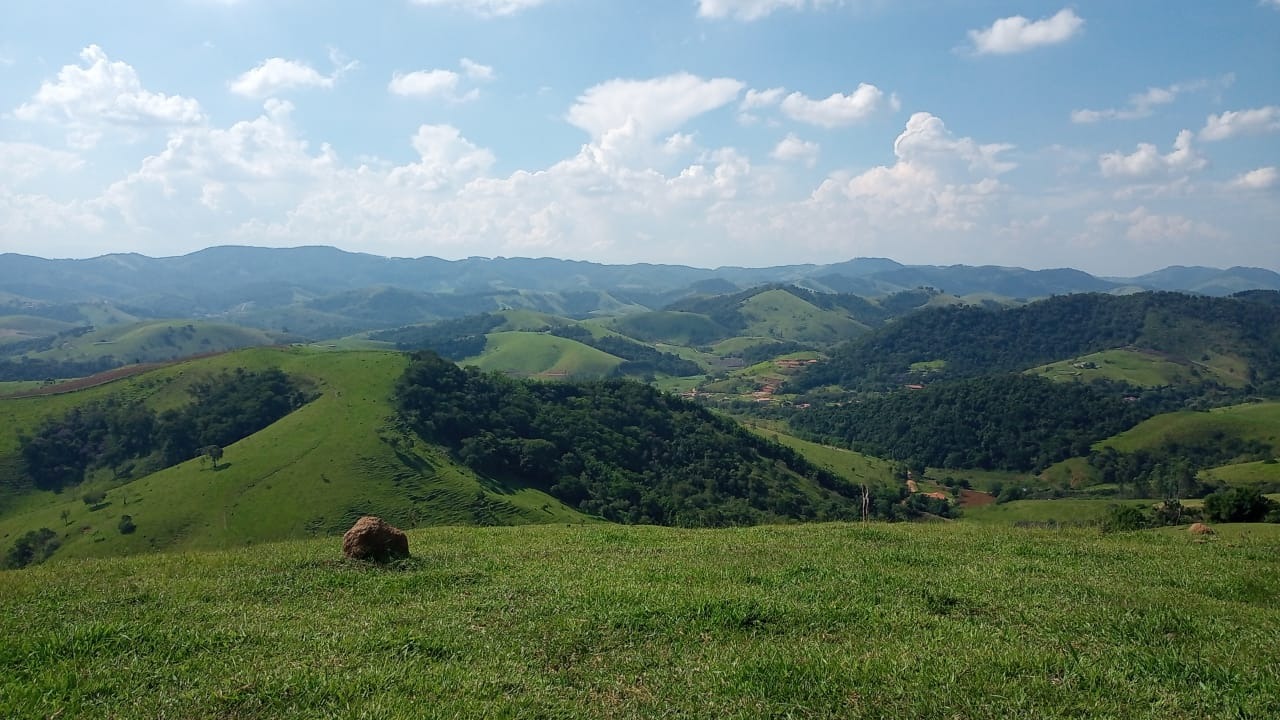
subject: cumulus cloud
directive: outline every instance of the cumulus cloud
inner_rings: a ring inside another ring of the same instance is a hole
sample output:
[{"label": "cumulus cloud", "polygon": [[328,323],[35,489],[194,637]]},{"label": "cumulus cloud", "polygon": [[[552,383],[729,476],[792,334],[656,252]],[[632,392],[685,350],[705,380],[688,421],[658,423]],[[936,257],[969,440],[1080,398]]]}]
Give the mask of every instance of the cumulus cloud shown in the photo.
[{"label": "cumulus cloud", "polygon": [[742,91],[743,83],[729,78],[704,79],[687,73],[680,73],[646,80],[630,80],[616,79],[591,87],[582,94],[568,112],[566,120],[597,138],[633,123],[639,136],[654,137],[677,129],[693,118],[733,102]]},{"label": "cumulus cloud", "polygon": [[847,126],[866,119],[876,112],[884,101],[884,92],[874,85],[861,83],[856,90],[848,94],[835,93],[824,99],[814,100],[799,92],[793,92],[781,100],[780,107],[783,113],[793,120],[827,128]]},{"label": "cumulus cloud", "polygon": [[1266,106],[1259,108],[1237,111],[1230,111],[1217,115],[1210,115],[1207,119],[1205,127],[1199,133],[1200,139],[1206,141],[1220,141],[1239,136],[1264,134],[1280,130],[1280,106]]},{"label": "cumulus cloud", "polygon": [[816,143],[802,140],[793,134],[789,134],[778,143],[769,155],[775,159],[786,162],[796,161],[802,163],[808,167],[814,167],[821,147]]},{"label": "cumulus cloud", "polygon": [[802,10],[810,7],[817,8],[840,4],[840,0],[698,0],[698,15],[703,18],[716,19],[733,19],[743,21],[754,21],[765,17],[781,9]]},{"label": "cumulus cloud", "polygon": [[177,126],[197,124],[204,121],[204,113],[196,100],[180,96],[152,92],[143,88],[136,70],[125,62],[111,60],[98,45],[90,45],[79,54],[84,65],[66,65],[59,72],[56,80],[44,82],[32,99],[15,110],[14,115],[21,120],[59,123],[69,127],[68,141],[76,147],[93,147],[108,127],[136,129],[149,126]]},{"label": "cumulus cloud", "polygon": [[867,228],[896,237],[918,237],[932,231],[962,232],[972,230],[987,213],[1003,187],[996,176],[1013,168],[1014,164],[999,157],[1012,147],[1004,144],[980,144],[971,138],[954,136],[941,119],[929,113],[920,112],[913,114],[894,143],[896,161],[893,165],[876,167],[857,175],[833,174],[814,193],[804,211],[831,217],[843,217],[851,226]]},{"label": "cumulus cloud", "polygon": [[1118,226],[1124,228],[1124,235],[1127,239],[1145,244],[1153,244],[1166,241],[1190,238],[1217,239],[1224,237],[1224,233],[1214,226],[1179,215],[1164,215],[1152,212],[1142,205],[1129,212],[1104,211],[1091,214],[1086,222],[1096,229]]},{"label": "cumulus cloud", "polygon": [[460,62],[462,73],[443,69],[424,70],[405,73],[395,73],[388,85],[388,91],[396,95],[408,97],[412,96],[443,99],[452,102],[469,102],[479,97],[480,89],[473,87],[463,92],[459,90],[466,79],[477,83],[491,80],[494,76],[493,68],[475,62],[464,57]]},{"label": "cumulus cloud", "polygon": [[325,75],[303,62],[274,57],[265,60],[255,67],[243,73],[230,83],[230,92],[250,98],[263,98],[278,95],[285,91],[306,88],[316,88],[327,89],[332,88],[341,75],[355,66],[354,62],[338,66],[331,75]]},{"label": "cumulus cloud", "polygon": [[449,7],[464,10],[479,16],[487,18],[512,15],[521,11],[545,4],[548,0],[411,0],[415,5]]},{"label": "cumulus cloud", "polygon": [[[1280,179],[1280,173],[1275,166],[1268,166],[1249,171],[1239,175],[1229,183],[1230,187],[1242,190],[1263,190],[1275,187]],[[1276,0],[1279,4],[1280,0]]]},{"label": "cumulus cloud", "polygon": [[968,34],[976,54],[1011,54],[1024,52],[1040,47],[1063,43],[1081,33],[1086,22],[1067,7],[1050,17],[1034,21],[1022,16],[1014,16],[998,19],[990,27],[980,30],[970,30]]},{"label": "cumulus cloud", "polygon": [[1133,153],[1129,154],[1118,152],[1104,154],[1099,159],[1099,169],[1105,177],[1123,177],[1136,178],[1147,177],[1161,173],[1177,173],[1201,170],[1208,162],[1192,147],[1193,133],[1184,129],[1176,138],[1171,152],[1162,155],[1154,144],[1141,143]]}]

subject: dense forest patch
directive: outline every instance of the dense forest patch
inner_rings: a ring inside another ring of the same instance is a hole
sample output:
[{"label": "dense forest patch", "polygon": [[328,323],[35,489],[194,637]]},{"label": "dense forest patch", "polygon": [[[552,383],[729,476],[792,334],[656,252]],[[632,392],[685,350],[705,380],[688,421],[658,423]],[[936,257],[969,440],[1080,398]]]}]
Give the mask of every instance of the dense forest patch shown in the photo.
[{"label": "dense forest patch", "polygon": [[883,390],[913,379],[912,364],[943,360],[946,368],[933,374],[932,379],[968,378],[1002,372],[1012,372],[1108,349],[1135,346],[1207,362],[1215,355],[1236,354],[1249,365],[1240,379],[1261,391],[1274,392],[1280,379],[1280,307],[1258,302],[1160,292],[1118,296],[1095,294],[1059,296],[1017,308],[996,310],[969,306],[928,309],[891,323],[838,349],[827,364],[795,380],[792,388],[800,390],[834,384],[850,389]]},{"label": "dense forest patch", "polygon": [[[861,489],[807,462],[798,452],[759,437],[693,403],[633,381],[615,380],[580,383],[544,383],[510,378],[459,367],[431,353],[417,353],[396,388],[397,405],[407,421],[423,438],[446,446],[466,465],[485,474],[534,486],[578,509],[616,522],[694,526],[853,518],[860,515]],[[890,490],[875,490],[874,509],[882,517],[902,516],[909,510],[896,505],[903,495]]]},{"label": "dense forest patch", "polygon": [[143,403],[111,398],[71,409],[62,416],[46,420],[32,434],[19,434],[20,453],[25,474],[38,489],[57,491],[81,483],[90,469],[108,468],[118,475],[129,476],[138,462],[152,471],[196,457],[203,448],[229,445],[269,425],[308,401],[306,393],[299,383],[276,368],[257,371],[240,369],[221,373],[190,387],[191,403],[158,414]]}]

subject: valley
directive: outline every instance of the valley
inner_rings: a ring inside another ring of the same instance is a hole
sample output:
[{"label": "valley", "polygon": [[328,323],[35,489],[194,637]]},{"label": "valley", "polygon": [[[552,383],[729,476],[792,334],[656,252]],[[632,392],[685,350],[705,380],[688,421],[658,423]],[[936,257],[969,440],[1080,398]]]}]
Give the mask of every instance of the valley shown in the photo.
[{"label": "valley", "polygon": [[[1116,696],[1159,686],[1169,716],[1213,715],[1226,706],[1264,715],[1280,705],[1269,654],[1231,660],[1238,634],[1269,637],[1280,625],[1268,580],[1280,539],[1280,307],[1265,288],[1229,297],[1133,290],[1026,297],[1001,295],[1012,273],[986,269],[987,286],[901,288],[876,275],[881,294],[834,293],[831,274],[739,288],[733,271],[686,285],[568,291],[548,284],[446,297],[390,286],[320,297],[297,289],[272,310],[260,302],[183,318],[162,318],[107,298],[13,299],[0,346],[0,499],[0,606],[32,631],[0,654],[10,671],[0,690],[5,716],[29,717],[50,696],[74,716],[100,703],[142,714],[293,716],[350,712],[368,667],[392,679],[357,696],[395,716],[412,712],[409,697],[428,692],[451,714],[493,710],[639,717],[656,708],[717,707],[724,717],[753,717],[800,705],[831,717],[879,708],[926,718],[927,677],[952,677],[954,712],[1061,707],[1064,714],[1124,714]],[[414,557],[387,569],[333,560],[336,537],[366,514],[410,531]],[[353,679],[280,669],[281,653],[355,670]],[[159,657],[174,658],[195,681],[137,680]],[[622,714],[595,705],[620,674],[634,678]],[[60,635],[55,620],[71,599],[96,619]],[[406,636],[394,629],[401,612],[437,618]],[[1023,694],[991,702],[1008,678],[1019,677]],[[135,615],[109,608],[109,596],[134,597]],[[1192,646],[1213,664],[1176,664]],[[356,632],[337,618],[379,616]],[[293,617],[313,617],[315,634],[300,635]],[[217,309],[215,299],[197,294],[186,305]],[[47,685],[75,666],[76,685]],[[696,667],[721,681],[680,680]],[[1212,535],[1188,535],[1191,522],[1208,522]],[[205,593],[193,616],[171,621]],[[432,668],[421,677],[393,668]]]}]

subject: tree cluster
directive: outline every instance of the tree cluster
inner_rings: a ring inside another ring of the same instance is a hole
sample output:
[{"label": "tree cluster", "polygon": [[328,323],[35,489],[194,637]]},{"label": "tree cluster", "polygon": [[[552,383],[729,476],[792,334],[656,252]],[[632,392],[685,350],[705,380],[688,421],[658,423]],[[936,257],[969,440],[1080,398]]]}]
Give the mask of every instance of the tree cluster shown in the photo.
[{"label": "tree cluster", "polygon": [[45,421],[30,434],[19,434],[20,453],[25,473],[37,488],[56,491],[81,483],[89,470],[108,467],[118,474],[127,474],[135,462],[149,463],[157,469],[189,460],[210,446],[224,447],[263,428],[305,403],[308,399],[303,389],[283,372],[273,368],[260,371],[238,370],[222,373],[190,387],[191,403],[159,414],[141,402],[128,402],[114,398],[73,408],[63,415]]},{"label": "tree cluster", "polygon": [[1271,459],[1275,453],[1274,448],[1259,439],[1247,440],[1218,431],[1202,437],[1169,440],[1154,448],[1125,453],[1110,447],[1088,453],[1088,463],[1102,483],[1116,485],[1120,495],[1134,497],[1190,498],[1202,496],[1210,489],[1198,480],[1199,470],[1226,464]]},{"label": "tree cluster", "polygon": [[1196,361],[1208,350],[1228,350],[1249,360],[1253,382],[1275,384],[1280,376],[1280,307],[1238,299],[1201,297],[1178,293],[1160,292],[1128,295],[1082,294],[1059,296],[1012,309],[993,309],[967,306],[926,309],[890,323],[837,349],[830,361],[795,380],[792,389],[801,390],[827,385],[839,385],[849,389],[881,390],[913,380],[912,364],[942,360],[945,367],[932,370],[932,379],[955,379],[1028,369],[1046,363],[1118,347],[1135,346],[1182,355],[1194,352]]},{"label": "tree cluster", "polygon": [[485,313],[454,319],[441,321],[431,325],[406,327],[370,334],[371,339],[394,343],[396,348],[403,351],[430,350],[448,359],[458,360],[480,354],[485,348],[487,341],[486,335],[506,321],[501,315]]},{"label": "tree cluster", "polygon": [[673,354],[660,351],[650,346],[619,336],[606,336],[596,337],[587,329],[577,325],[568,325],[551,329],[548,333],[573,340],[618,357],[625,361],[615,369],[615,376],[662,374],[679,377],[702,374],[702,368],[693,362]]},{"label": "tree cluster", "polygon": [[[695,526],[712,526],[793,520],[852,519],[860,516],[861,489],[808,463],[798,453],[757,436],[695,404],[635,382],[619,379],[580,383],[547,383],[514,379],[457,366],[431,353],[417,353],[396,387],[396,402],[404,418],[423,438],[449,448],[464,464],[487,475],[539,488],[575,508],[616,522]],[[901,497],[892,493],[874,498],[876,508],[893,507]],[[816,488],[804,489],[802,476],[815,481]]]},{"label": "tree cluster", "polygon": [[795,413],[790,420],[791,426],[804,434],[874,455],[936,467],[1035,471],[1072,456],[1087,454],[1092,443],[1126,429],[1149,416],[1150,410],[1140,403],[1084,385],[1055,383],[1038,378],[1012,374],[935,384],[918,391],[907,390]]}]

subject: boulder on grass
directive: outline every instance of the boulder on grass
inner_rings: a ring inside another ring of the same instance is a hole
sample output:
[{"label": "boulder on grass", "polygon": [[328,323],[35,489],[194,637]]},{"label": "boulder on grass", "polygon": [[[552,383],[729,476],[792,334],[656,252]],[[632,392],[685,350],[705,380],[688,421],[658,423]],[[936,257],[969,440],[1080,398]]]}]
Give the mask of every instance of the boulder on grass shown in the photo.
[{"label": "boulder on grass", "polygon": [[343,538],[343,553],[346,558],[361,560],[369,560],[382,563],[410,556],[407,537],[404,532],[384,522],[381,518],[374,516],[363,516],[345,534]]},{"label": "boulder on grass", "polygon": [[1194,535],[1212,535],[1216,533],[1211,527],[1203,523],[1198,522],[1191,525],[1188,529],[1189,532]]}]

